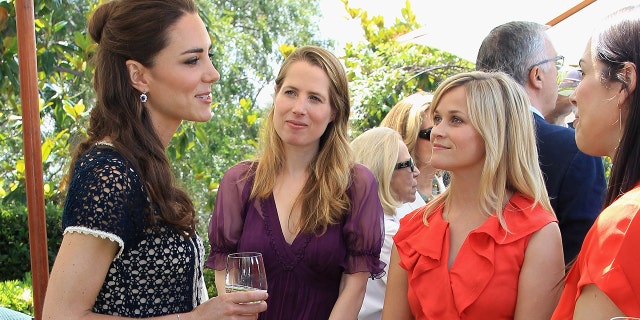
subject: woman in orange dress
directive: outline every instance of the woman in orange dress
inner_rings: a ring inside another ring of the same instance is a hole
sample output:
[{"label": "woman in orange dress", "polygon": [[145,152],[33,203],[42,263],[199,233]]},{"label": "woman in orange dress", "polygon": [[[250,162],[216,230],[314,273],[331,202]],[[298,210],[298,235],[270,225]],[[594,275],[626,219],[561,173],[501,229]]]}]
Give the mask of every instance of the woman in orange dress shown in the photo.
[{"label": "woman in orange dress", "polygon": [[433,145],[432,166],[451,172],[451,183],[447,190],[424,207],[416,210],[401,220],[392,251],[382,319],[549,319],[560,293],[557,286],[565,272],[559,227],[549,202],[538,160],[532,117],[525,91],[504,73],[469,72],[456,75],[443,82],[435,92],[430,113],[435,124],[430,135]]},{"label": "woman in orange dress", "polygon": [[578,111],[574,124],[576,131],[576,141],[580,150],[590,155],[609,156],[613,163],[603,210],[587,234],[584,243],[565,280],[565,287],[552,319],[607,319],[623,315],[640,317],[640,249],[640,219],[636,219],[640,204],[640,145],[638,141],[640,134],[640,92],[636,90],[640,57],[640,6],[624,8],[608,17],[592,36],[579,63],[582,75],[581,82],[570,97]]}]

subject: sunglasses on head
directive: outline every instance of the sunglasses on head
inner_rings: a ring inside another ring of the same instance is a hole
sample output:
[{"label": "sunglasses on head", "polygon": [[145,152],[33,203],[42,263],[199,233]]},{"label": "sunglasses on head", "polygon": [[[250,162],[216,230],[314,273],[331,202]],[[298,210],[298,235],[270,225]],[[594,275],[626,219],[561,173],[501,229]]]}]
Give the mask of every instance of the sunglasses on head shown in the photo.
[{"label": "sunglasses on head", "polygon": [[430,141],[430,137],[433,127],[429,127],[429,128],[422,130],[419,131],[418,136],[419,138],[424,139]]},{"label": "sunglasses on head", "polygon": [[395,168],[396,170],[409,167],[412,173],[415,169],[415,164],[412,158],[409,159],[409,160],[402,162],[397,163],[395,166]]}]

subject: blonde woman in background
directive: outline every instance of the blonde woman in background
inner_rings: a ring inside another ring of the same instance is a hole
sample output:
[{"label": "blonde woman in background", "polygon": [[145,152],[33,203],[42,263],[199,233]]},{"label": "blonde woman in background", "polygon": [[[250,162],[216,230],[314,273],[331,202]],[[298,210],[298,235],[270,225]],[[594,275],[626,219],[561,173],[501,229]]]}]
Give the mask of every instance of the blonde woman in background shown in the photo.
[{"label": "blonde woman in background", "polygon": [[[417,178],[421,173],[415,165],[411,156],[399,133],[391,128],[383,127],[378,127],[366,131],[351,142],[355,157],[355,161],[364,165],[372,171],[378,182],[378,193],[385,215],[384,221],[385,235],[384,242],[379,258],[388,265],[394,236],[400,225],[395,211],[404,204],[413,202],[416,198]],[[381,279],[368,279],[365,297],[358,318],[360,320],[377,320],[381,319],[387,279],[385,274]],[[389,271],[387,265],[385,272]]]},{"label": "blonde woman in background", "polygon": [[445,186],[442,176],[442,172],[431,166],[432,143],[430,141],[430,133],[433,126],[433,122],[428,116],[428,110],[432,99],[432,95],[428,93],[420,91],[409,96],[398,102],[389,112],[381,122],[381,126],[388,127],[393,129],[400,133],[404,142],[408,148],[410,154],[421,173],[418,177],[418,195],[416,202],[404,207],[411,209],[409,210],[399,210],[398,215],[402,217],[411,211],[423,205],[445,190]]},{"label": "blonde woman in background", "polygon": [[444,81],[435,92],[429,115],[435,123],[431,136],[433,145],[432,166],[451,173],[451,183],[445,192],[422,208],[401,219],[392,250],[382,319],[549,319],[558,301],[560,290],[558,285],[564,274],[563,252],[559,228],[550,204],[539,165],[533,127],[534,123],[525,91],[510,77],[503,73],[468,72],[455,75]]}]

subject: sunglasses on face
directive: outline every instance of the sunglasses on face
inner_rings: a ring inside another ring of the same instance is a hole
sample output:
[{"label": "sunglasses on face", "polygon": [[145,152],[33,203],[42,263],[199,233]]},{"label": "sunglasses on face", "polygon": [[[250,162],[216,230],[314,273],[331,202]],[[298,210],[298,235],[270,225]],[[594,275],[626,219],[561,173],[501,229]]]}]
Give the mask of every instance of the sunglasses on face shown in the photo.
[{"label": "sunglasses on face", "polygon": [[402,162],[397,163],[395,166],[395,168],[396,170],[409,167],[412,173],[415,169],[415,164],[412,158],[409,159],[409,160]]},{"label": "sunglasses on face", "polygon": [[429,128],[422,130],[419,131],[418,136],[419,138],[424,139],[430,141],[430,137],[433,127],[429,127]]}]

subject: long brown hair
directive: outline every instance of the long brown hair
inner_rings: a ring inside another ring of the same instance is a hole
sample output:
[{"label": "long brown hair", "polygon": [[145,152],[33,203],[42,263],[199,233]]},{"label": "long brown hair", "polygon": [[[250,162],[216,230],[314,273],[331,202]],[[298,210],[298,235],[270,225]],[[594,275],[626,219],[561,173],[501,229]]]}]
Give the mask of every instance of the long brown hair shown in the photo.
[{"label": "long brown hair", "polygon": [[[315,46],[305,46],[297,49],[285,59],[276,79],[276,92],[279,91],[290,67],[294,62],[305,61],[324,70],[330,80],[329,97],[330,103],[335,115],[334,121],[330,122],[320,139],[319,152],[310,164],[310,175],[297,200],[302,206],[303,215],[300,222],[301,232],[310,233],[316,232],[323,233],[328,225],[338,223],[350,208],[350,200],[346,191],[351,183],[351,170],[354,164],[352,152],[349,144],[347,131],[350,112],[350,102],[347,77],[343,67],[335,56],[325,49]],[[261,154],[259,155],[251,197],[266,198],[272,193],[275,181],[274,177],[284,168],[284,146],[273,125],[274,107],[272,107],[261,133]]]},{"label": "long brown hair", "polygon": [[[607,86],[610,82],[619,82],[625,90],[629,91],[629,84],[622,69],[628,61],[640,67],[640,10],[640,6],[636,5],[623,8],[608,16],[601,26],[591,38],[591,48],[594,58],[605,66],[600,76],[603,86]],[[640,145],[637,140],[640,135],[640,91],[637,86],[629,95],[628,113],[625,122],[621,140],[614,158],[607,189],[604,207],[608,206],[620,196],[635,187],[640,180]],[[636,80],[640,77],[640,68],[636,68]]]},{"label": "long brown hair", "polygon": [[96,9],[88,23],[88,32],[98,45],[93,60],[95,64],[95,72],[93,80],[96,93],[96,103],[91,111],[87,136],[75,149],[67,178],[71,176],[78,158],[97,142],[108,136],[119,153],[129,161],[140,174],[154,209],[159,215],[151,214],[148,218],[153,225],[162,220],[177,230],[192,236],[195,232],[196,217],[193,204],[187,194],[177,186],[164,147],[155,131],[148,112],[140,101],[140,93],[131,84],[126,64],[126,60],[135,60],[147,67],[152,67],[156,56],[167,44],[167,31],[183,16],[188,13],[197,13],[197,8],[193,0],[118,0],[104,3]]}]

